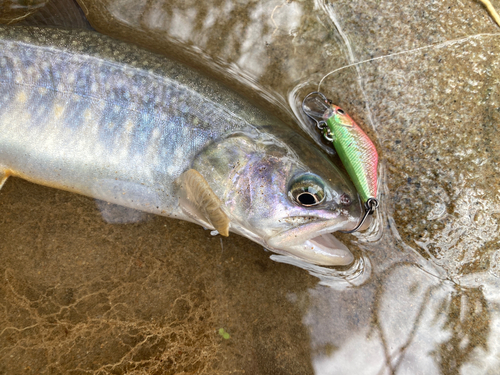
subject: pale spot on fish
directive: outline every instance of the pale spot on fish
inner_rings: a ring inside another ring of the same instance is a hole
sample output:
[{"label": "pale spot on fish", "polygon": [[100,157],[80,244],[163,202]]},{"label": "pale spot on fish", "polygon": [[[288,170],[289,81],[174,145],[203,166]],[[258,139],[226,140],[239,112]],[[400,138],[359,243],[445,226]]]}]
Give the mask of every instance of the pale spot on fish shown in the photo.
[{"label": "pale spot on fish", "polygon": [[90,122],[91,130],[91,134],[93,135],[97,135],[99,132],[99,122],[97,121],[93,121],[95,122]]},{"label": "pale spot on fish", "polygon": [[98,87],[97,83],[93,82],[91,85],[91,91],[92,93],[96,93],[98,89]]},{"label": "pale spot on fish", "polygon": [[17,96],[17,101],[20,103],[25,103],[27,100],[27,96],[25,92],[23,91],[21,91]]},{"label": "pale spot on fish", "polygon": [[196,116],[193,121],[193,125],[198,125],[199,121],[199,120]]},{"label": "pale spot on fish", "polygon": [[86,111],[85,109],[83,116],[84,114],[84,118],[86,121],[90,121],[92,118],[92,113],[88,108]]},{"label": "pale spot on fish", "polygon": [[70,73],[67,78],[67,82],[70,84],[72,84],[76,81],[76,77],[74,73]]},{"label": "pale spot on fish", "polygon": [[175,157],[178,159],[182,158],[185,151],[185,150],[180,149],[182,148],[177,148],[177,149],[174,153]]},{"label": "pale spot on fish", "polygon": [[132,132],[133,128],[134,128],[134,124],[131,120],[127,120],[125,124],[125,128],[127,132]]},{"label": "pale spot on fish", "polygon": [[61,117],[64,111],[64,107],[56,104],[54,107],[54,110],[55,118],[58,119]]},{"label": "pale spot on fish", "polygon": [[47,89],[43,87],[39,87],[38,89],[38,93],[42,95],[46,94],[47,93]]}]

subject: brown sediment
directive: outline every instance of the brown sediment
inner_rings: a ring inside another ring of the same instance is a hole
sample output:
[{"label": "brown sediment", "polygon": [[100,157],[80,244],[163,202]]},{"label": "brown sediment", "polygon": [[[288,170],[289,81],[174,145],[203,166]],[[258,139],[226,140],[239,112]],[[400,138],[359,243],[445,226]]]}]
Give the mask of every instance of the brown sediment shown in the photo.
[{"label": "brown sediment", "polygon": [[[103,222],[93,200],[82,196],[33,184],[13,177],[0,192],[0,248],[0,306],[5,313],[0,315],[0,367],[9,373],[30,372],[34,373],[84,371],[98,373],[172,374],[187,373],[212,374],[248,373],[263,374],[284,371],[288,374],[313,374],[308,358],[307,333],[300,323],[302,313],[287,297],[287,293],[297,293],[313,285],[314,279],[296,267],[277,264],[270,260],[261,247],[236,235],[229,239],[214,237],[197,225],[157,216],[144,224],[110,225]],[[217,332],[221,327],[231,335],[226,340]],[[278,287],[277,283],[287,283],[287,288]]]},{"label": "brown sediment", "polygon": [[26,1],[20,0],[3,0],[0,6],[0,23],[5,24],[12,24],[21,21],[26,18],[35,13],[41,8],[45,6],[50,0],[30,0]]}]

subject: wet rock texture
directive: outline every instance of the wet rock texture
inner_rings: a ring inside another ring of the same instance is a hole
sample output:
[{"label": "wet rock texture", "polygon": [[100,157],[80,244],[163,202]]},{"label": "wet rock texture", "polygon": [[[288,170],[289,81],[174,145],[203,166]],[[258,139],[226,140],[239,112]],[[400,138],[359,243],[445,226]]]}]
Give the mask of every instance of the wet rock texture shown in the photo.
[{"label": "wet rock texture", "polygon": [[[431,259],[447,270],[451,277],[483,270],[488,267],[488,258],[497,248],[498,236],[497,215],[500,209],[498,197],[498,160],[499,156],[500,92],[499,27],[493,23],[486,12],[475,17],[470,9],[475,9],[476,4],[468,4],[462,9],[445,2],[428,3],[420,2],[421,11],[415,14],[407,10],[398,21],[385,27],[367,21],[363,34],[349,22],[343,22],[357,61],[370,60],[357,66],[358,90],[349,93],[344,100],[364,99],[363,110],[353,110],[364,115],[362,122],[370,124],[380,146],[382,157],[388,170],[388,184],[396,225],[403,240],[425,257]],[[356,7],[357,2],[351,2],[348,7],[358,19],[369,19],[370,9]],[[335,78],[333,74],[325,80],[324,87],[333,87]],[[387,6],[381,14],[396,12],[395,7]],[[339,12],[345,11],[345,6],[339,5]],[[369,35],[377,35],[376,41]]]},{"label": "wet rock texture", "polygon": [[[147,0],[78,0],[94,29],[185,61],[205,70],[278,114],[292,125],[296,120],[304,130],[319,139],[297,110],[304,95],[318,87],[352,116],[370,135],[380,152],[382,205],[375,230],[357,236],[356,243],[371,259],[372,275],[364,286],[350,289],[323,287],[302,269],[272,262],[259,246],[233,235],[222,240],[191,224],[156,217],[139,224],[110,225],[103,222],[92,200],[11,179],[0,192],[0,277],[0,373],[157,373],[346,374],[353,373],[388,374],[411,373],[442,374],[469,373],[495,374],[500,365],[500,304],[498,292],[500,273],[499,220],[500,30],[479,2],[470,0],[457,2],[425,0],[404,3],[392,0],[315,2],[303,1],[269,1],[199,2]],[[221,327],[231,336],[225,340],[218,332]],[[355,237],[340,236],[348,244]]]}]

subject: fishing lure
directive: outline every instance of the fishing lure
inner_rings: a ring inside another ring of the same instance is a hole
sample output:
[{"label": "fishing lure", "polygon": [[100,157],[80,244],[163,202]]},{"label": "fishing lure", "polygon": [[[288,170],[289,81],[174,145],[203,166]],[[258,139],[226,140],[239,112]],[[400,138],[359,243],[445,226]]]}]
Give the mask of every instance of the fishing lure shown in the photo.
[{"label": "fishing lure", "polygon": [[359,224],[352,230],[344,233],[352,233],[356,231],[362,226],[368,215],[372,215],[378,206],[377,193],[377,175],[378,155],[375,146],[369,138],[355,122],[339,107],[335,105],[320,92],[312,92],[305,97],[302,106],[304,113],[316,123],[318,127],[323,133],[324,138],[332,142],[334,147],[356,188],[365,206],[365,213]]}]

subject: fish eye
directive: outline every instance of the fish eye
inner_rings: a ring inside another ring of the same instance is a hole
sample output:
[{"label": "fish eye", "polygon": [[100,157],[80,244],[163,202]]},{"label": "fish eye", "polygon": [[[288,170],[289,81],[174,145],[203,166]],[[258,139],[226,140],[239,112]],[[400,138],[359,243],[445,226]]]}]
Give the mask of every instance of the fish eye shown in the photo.
[{"label": "fish eye", "polygon": [[312,174],[306,174],[298,177],[293,180],[289,189],[289,195],[294,202],[299,205],[307,207],[316,205],[322,202],[325,196],[324,191],[324,186],[320,178]]},{"label": "fish eye", "polygon": [[304,206],[311,206],[315,205],[319,203],[318,196],[312,193],[308,192],[301,192],[303,193],[299,193],[296,197],[297,202]]}]

